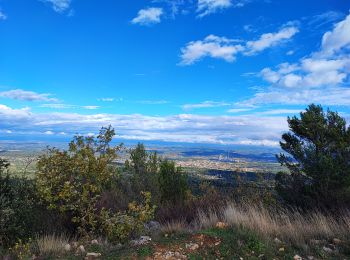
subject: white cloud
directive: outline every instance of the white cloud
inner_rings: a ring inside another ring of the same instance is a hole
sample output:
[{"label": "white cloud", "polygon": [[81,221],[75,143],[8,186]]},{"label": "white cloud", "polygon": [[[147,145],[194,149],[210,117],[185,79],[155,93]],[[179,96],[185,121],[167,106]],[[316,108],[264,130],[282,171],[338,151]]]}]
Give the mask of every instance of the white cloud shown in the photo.
[{"label": "white cloud", "polygon": [[340,12],[334,11],[328,11],[323,13],[309,17],[304,17],[303,21],[304,20],[307,20],[307,24],[314,29],[318,29],[321,27],[330,23],[333,23],[338,21],[344,18],[344,14]]},{"label": "white cloud", "polygon": [[55,103],[53,104],[43,104],[39,106],[45,108],[60,109],[69,109],[77,107],[74,105],[59,103]]},{"label": "white cloud", "polygon": [[198,16],[199,17],[203,17],[210,14],[226,9],[232,6],[233,6],[232,1],[230,0],[198,0],[197,12],[199,13]]},{"label": "white cloud", "polygon": [[53,95],[49,94],[41,94],[31,91],[27,91],[20,89],[14,89],[16,90],[12,90],[0,92],[0,97],[18,100],[27,101],[41,101],[52,102],[56,102],[59,101],[55,98],[49,97]]},{"label": "white cloud", "polygon": [[256,113],[256,114],[265,115],[277,115],[286,114],[293,115],[298,114],[302,111],[298,109],[272,109],[274,110],[269,110],[261,112]]},{"label": "white cloud", "polygon": [[238,113],[251,111],[251,109],[249,108],[234,108],[230,109],[226,112],[231,113]]},{"label": "white cloud", "polygon": [[335,25],[333,30],[325,33],[322,38],[321,48],[316,52],[311,53],[309,56],[301,58],[298,62],[293,64],[285,63],[279,65],[274,68],[265,68],[260,72],[260,76],[269,83],[271,84],[267,89],[258,91],[252,98],[238,103],[240,105],[245,105],[249,106],[261,104],[282,104],[305,105],[311,103],[320,103],[324,105],[345,106],[350,106],[350,89],[349,85],[350,67],[350,56],[348,50],[350,46],[350,14],[346,18]]},{"label": "white cloud", "polygon": [[306,105],[312,103],[327,105],[340,106],[350,106],[350,89],[342,87],[327,87],[329,88],[305,89],[292,90],[278,89],[269,89],[268,91],[256,93],[254,97],[237,104],[242,106],[244,105],[249,106],[263,104],[273,104],[296,105]]},{"label": "white cloud", "polygon": [[331,31],[326,32],[323,36],[322,41],[322,50],[321,52],[326,55],[332,55],[344,49],[349,49],[350,45],[350,15],[348,15],[344,20],[336,24],[333,30]]},{"label": "white cloud", "polygon": [[30,111],[30,108],[27,107],[19,109],[14,109],[9,107],[5,105],[0,104],[0,119],[2,127],[0,127],[1,128],[7,128],[4,126],[8,125],[12,125],[16,126],[20,125],[24,125],[28,123],[27,121],[32,115]]},{"label": "white cloud", "polygon": [[71,0],[39,0],[43,2],[50,3],[52,6],[53,10],[59,13],[62,13],[66,11],[70,8]]},{"label": "white cloud", "polygon": [[261,35],[261,36],[258,40],[254,41],[248,41],[246,45],[247,51],[244,53],[247,55],[252,55],[262,51],[266,49],[277,45],[284,41],[289,39],[293,37],[295,34],[299,32],[298,28],[294,26],[290,26],[292,27],[286,27],[275,33],[268,33]]},{"label": "white cloud", "polygon": [[143,9],[139,10],[137,17],[136,17],[131,21],[133,24],[148,25],[159,23],[161,22],[161,17],[163,14],[163,9],[161,8],[156,8],[152,7],[152,8]]},{"label": "white cloud", "polygon": [[91,110],[95,110],[101,108],[98,106],[93,105],[90,105],[86,106],[82,106],[83,109]]},{"label": "white cloud", "polygon": [[267,49],[278,45],[294,36],[299,30],[295,27],[286,27],[275,33],[268,33],[264,34],[257,40],[244,43],[240,40],[229,39],[225,37],[221,37],[213,35],[209,35],[203,40],[189,42],[186,46],[181,49],[181,60],[180,65],[191,65],[200,60],[207,57],[222,59],[228,62],[234,62],[238,53],[242,53],[245,55],[252,55]]},{"label": "white cloud", "polygon": [[276,87],[291,88],[323,87],[333,85],[333,86],[344,83],[349,72],[350,62],[350,57],[343,57],[331,59],[323,59],[311,57],[312,58],[307,58],[301,59],[299,64],[292,64],[284,63],[277,66],[278,70],[273,70],[270,68],[264,68],[260,74],[265,80],[271,83]]},{"label": "white cloud", "polygon": [[165,100],[140,100],[142,101],[138,101],[136,102],[140,104],[151,105],[157,105],[168,104],[169,102]]},{"label": "white cloud", "polygon": [[238,41],[234,40],[228,39],[224,37],[220,37],[213,35],[209,35],[203,40],[189,42],[185,47],[181,49],[182,54],[181,55],[181,60],[180,65],[190,65],[201,59],[205,57],[209,57],[223,59],[228,62],[233,62],[235,59],[235,55],[239,52],[243,51],[244,47],[242,45],[235,43]]},{"label": "white cloud", "polygon": [[246,25],[244,25],[243,28],[246,32],[254,32],[255,31],[252,25],[248,24]]},{"label": "white cloud", "polygon": [[49,131],[45,131],[44,134],[48,135],[52,135],[56,134],[52,131],[48,130]]},{"label": "white cloud", "polygon": [[114,98],[101,98],[99,99],[97,100],[99,101],[108,102],[112,102],[116,99]]},{"label": "white cloud", "polygon": [[189,114],[182,114],[170,116],[148,116],[136,114],[130,115],[108,114],[91,114],[67,113],[31,113],[28,108],[20,109],[14,109],[0,104],[0,129],[6,129],[17,133],[32,134],[48,134],[61,135],[63,131],[66,135],[73,135],[76,133],[96,133],[101,126],[105,126],[110,124],[115,128],[119,138],[142,140],[153,140],[197,143],[236,144],[240,143],[253,144],[267,144],[271,145],[279,140],[281,133],[287,130],[286,118],[277,116],[257,116],[253,115],[235,116],[205,116]]},{"label": "white cloud", "polygon": [[6,20],[7,19],[7,15],[5,15],[0,9],[0,20]]},{"label": "white cloud", "polygon": [[194,104],[186,104],[181,107],[185,110],[195,109],[204,108],[220,107],[227,106],[231,105],[229,104],[231,103],[223,102],[209,101],[205,101],[200,103]]},{"label": "white cloud", "polygon": [[39,106],[44,108],[59,109],[80,109],[95,110],[100,108],[100,106],[91,105],[81,106],[69,104],[59,103],[56,103],[52,104],[43,104]]}]

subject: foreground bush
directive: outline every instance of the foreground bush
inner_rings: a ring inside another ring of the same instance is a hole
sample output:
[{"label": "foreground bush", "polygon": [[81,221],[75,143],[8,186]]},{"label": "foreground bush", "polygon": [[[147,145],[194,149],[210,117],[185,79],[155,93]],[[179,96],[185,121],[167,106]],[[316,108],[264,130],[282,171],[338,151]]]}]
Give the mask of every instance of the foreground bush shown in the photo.
[{"label": "foreground bush", "polygon": [[139,231],[145,222],[150,220],[153,216],[154,208],[150,205],[151,195],[145,192],[145,204],[139,205],[134,202],[129,204],[129,210],[125,212],[116,209],[112,206],[106,208],[101,201],[101,196],[109,193],[114,194],[118,187],[116,187],[119,177],[118,167],[114,164],[122,145],[113,147],[109,145],[115,133],[111,127],[106,128],[102,128],[97,138],[77,136],[70,142],[68,151],[61,151],[57,149],[49,149],[46,154],[40,157],[37,165],[38,169],[36,181],[41,198],[48,204],[50,209],[58,209],[61,213],[66,215],[77,228],[79,235],[83,236],[96,235],[106,235],[114,242],[121,242],[131,237]]},{"label": "foreground bush", "polygon": [[[12,177],[8,171],[9,164],[7,161],[0,159],[0,246],[6,246],[6,247],[14,245],[19,239],[25,240],[31,237],[37,232],[41,232],[48,229],[48,224],[53,218],[39,202],[34,181],[21,177]],[[55,225],[59,226],[59,221],[57,221]]]},{"label": "foreground bush", "polygon": [[107,238],[111,242],[126,242],[131,236],[135,237],[141,234],[144,229],[144,224],[154,218],[154,214],[156,207],[151,205],[151,195],[149,192],[145,192],[142,194],[144,197],[144,201],[142,205],[138,205],[134,202],[129,204],[128,210],[125,212],[113,212],[103,209],[100,215],[103,230]]}]

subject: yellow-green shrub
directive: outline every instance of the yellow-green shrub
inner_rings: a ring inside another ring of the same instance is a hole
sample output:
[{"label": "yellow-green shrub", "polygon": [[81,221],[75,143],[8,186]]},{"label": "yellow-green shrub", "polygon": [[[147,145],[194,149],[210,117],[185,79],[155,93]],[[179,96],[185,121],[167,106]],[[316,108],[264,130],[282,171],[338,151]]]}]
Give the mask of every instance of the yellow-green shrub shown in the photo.
[{"label": "yellow-green shrub", "polygon": [[130,203],[127,212],[118,212],[112,213],[104,208],[101,212],[101,220],[104,231],[107,237],[110,242],[124,242],[132,236],[138,235],[143,231],[145,223],[153,218],[156,207],[151,205],[151,194],[148,192],[143,192],[144,202],[139,205],[134,202]]},{"label": "yellow-green shrub", "polygon": [[113,179],[117,174],[117,168],[112,166],[112,162],[118,158],[118,152],[122,146],[111,147],[110,143],[115,133],[111,127],[106,128],[102,128],[97,138],[89,137],[77,136],[70,142],[68,151],[62,151],[55,148],[48,149],[46,154],[40,156],[37,165],[37,169],[36,182],[40,196],[49,206],[49,208],[56,209],[71,216],[71,221],[78,226],[80,233],[85,234],[93,231],[96,225],[96,203],[101,193],[110,186]]}]

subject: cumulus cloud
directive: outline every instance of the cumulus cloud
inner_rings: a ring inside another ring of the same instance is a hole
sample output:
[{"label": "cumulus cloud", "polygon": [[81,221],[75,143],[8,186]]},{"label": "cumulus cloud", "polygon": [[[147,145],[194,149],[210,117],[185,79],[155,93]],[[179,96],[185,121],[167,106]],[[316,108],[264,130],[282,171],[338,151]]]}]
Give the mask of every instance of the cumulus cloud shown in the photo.
[{"label": "cumulus cloud", "polygon": [[348,15],[344,20],[336,24],[333,30],[331,31],[326,32],[323,36],[322,41],[322,51],[320,51],[326,55],[332,55],[337,53],[342,50],[347,49],[349,50],[350,44],[350,15]]},{"label": "cumulus cloud", "polygon": [[27,107],[19,109],[14,109],[9,107],[5,105],[0,104],[0,128],[7,129],[6,125],[7,126],[10,126],[16,128],[19,126],[22,126],[28,124],[32,115],[31,111],[30,113],[30,108]]},{"label": "cumulus cloud", "polygon": [[312,102],[327,105],[350,105],[350,89],[348,85],[348,80],[350,73],[350,54],[346,51],[350,45],[350,14],[346,18],[335,25],[332,31],[328,31],[323,35],[321,47],[317,52],[312,53],[308,56],[302,58],[297,62],[293,64],[287,63],[280,64],[274,68],[265,68],[260,72],[260,76],[266,81],[271,84],[268,89],[256,93],[254,97],[245,101],[238,103],[247,105],[268,104],[308,104]]},{"label": "cumulus cloud", "polygon": [[208,101],[204,101],[204,102],[193,104],[186,104],[182,105],[182,108],[185,110],[197,109],[202,108],[207,108],[218,107],[229,106],[230,104],[231,103],[224,102]]},{"label": "cumulus cloud", "polygon": [[5,15],[0,9],[0,20],[6,20],[7,19],[7,15]]},{"label": "cumulus cloud", "polygon": [[294,64],[284,63],[277,66],[277,70],[273,70],[270,68],[265,68],[261,71],[260,75],[267,81],[274,84],[275,86],[288,88],[309,87],[320,87],[332,85],[337,85],[344,82],[347,76],[348,67],[350,66],[350,58],[345,57],[341,58],[327,59],[310,57],[312,58],[305,58],[300,60],[299,64]]},{"label": "cumulus cloud", "polygon": [[275,117],[250,115],[240,116],[205,116],[189,114],[182,114],[170,116],[149,116],[136,114],[130,115],[108,114],[51,113],[32,113],[28,108],[20,109],[14,109],[0,104],[0,129],[7,129],[13,132],[18,132],[34,134],[52,133],[58,135],[63,132],[68,135],[73,135],[76,133],[90,133],[98,132],[99,127],[111,124],[116,129],[119,138],[129,139],[144,140],[177,141],[176,142],[228,144],[273,144],[278,142],[281,133],[287,130],[287,126],[285,117],[273,116]]},{"label": "cumulus cloud", "polygon": [[42,94],[31,91],[27,91],[20,89],[14,89],[16,90],[12,90],[0,92],[0,97],[18,100],[27,101],[42,101],[51,102],[55,102],[59,101],[55,98],[50,97],[53,95],[49,94]]},{"label": "cumulus cloud", "polygon": [[243,45],[237,44],[237,40],[228,39],[224,37],[220,37],[213,35],[209,35],[203,40],[189,42],[185,47],[181,49],[181,60],[180,65],[190,65],[205,57],[210,57],[215,58],[222,59],[228,62],[233,62],[235,59],[235,55],[239,52],[243,51],[244,49]]},{"label": "cumulus cloud", "polygon": [[298,28],[291,26],[293,27],[286,27],[275,33],[269,33],[263,34],[257,41],[249,41],[245,43],[239,40],[230,39],[213,35],[209,35],[203,40],[189,42],[185,47],[181,49],[181,60],[180,65],[190,65],[206,57],[222,59],[228,62],[234,62],[238,53],[242,53],[245,55],[254,55],[268,48],[274,47],[291,38],[298,32]]},{"label": "cumulus cloud", "polygon": [[54,11],[59,12],[57,13],[62,13],[66,11],[70,8],[71,0],[40,0],[40,1],[51,4]]},{"label": "cumulus cloud", "polygon": [[157,8],[153,7],[151,8],[143,9],[139,10],[138,15],[131,21],[133,24],[148,25],[156,24],[161,22],[161,17],[163,14],[163,9],[161,8]]}]

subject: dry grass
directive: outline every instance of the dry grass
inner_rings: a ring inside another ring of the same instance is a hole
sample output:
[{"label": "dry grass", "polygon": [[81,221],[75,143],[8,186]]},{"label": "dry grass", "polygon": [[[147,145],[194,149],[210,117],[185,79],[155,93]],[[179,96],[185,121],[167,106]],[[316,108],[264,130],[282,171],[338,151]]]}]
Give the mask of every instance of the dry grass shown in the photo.
[{"label": "dry grass", "polygon": [[220,212],[212,210],[207,211],[209,212],[200,211],[198,212],[198,216],[196,221],[195,221],[194,225],[196,229],[204,229],[208,228],[213,227],[222,219]]},{"label": "dry grass", "polygon": [[188,233],[192,231],[194,229],[185,221],[173,221],[171,222],[167,222],[161,226],[161,232],[164,233],[170,234],[173,233]]},{"label": "dry grass", "polygon": [[250,204],[242,206],[230,203],[220,211],[198,212],[197,220],[191,225],[181,222],[174,223],[163,226],[164,230],[176,232],[177,231],[182,231],[191,227],[194,229],[200,229],[214,227],[218,221],[222,221],[231,226],[242,227],[254,231],[263,237],[271,239],[278,238],[283,241],[292,243],[299,246],[304,245],[315,239],[319,240],[336,238],[349,240],[350,228],[350,213],[346,212],[336,217],[327,216],[320,212],[315,212],[307,214],[303,214],[297,210],[293,211],[289,211],[281,209],[270,211],[263,207]]},{"label": "dry grass", "polygon": [[52,256],[52,255],[56,256],[60,255],[64,253],[64,246],[69,243],[69,239],[67,235],[62,234],[60,235],[44,235],[37,238],[36,241],[40,255],[47,256]]},{"label": "dry grass", "polygon": [[222,212],[223,219],[227,224],[244,227],[254,231],[266,237],[272,238],[277,237],[283,240],[291,242],[298,245],[302,245],[309,242],[312,239],[325,239],[340,238],[344,239],[349,236],[350,228],[350,213],[343,213],[335,218],[316,211],[308,214],[301,214],[298,210],[293,211],[281,210],[270,211],[260,206],[250,206],[243,208],[230,203]]}]

